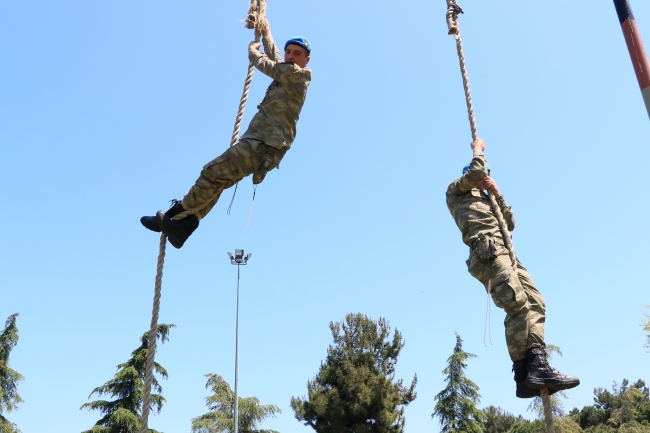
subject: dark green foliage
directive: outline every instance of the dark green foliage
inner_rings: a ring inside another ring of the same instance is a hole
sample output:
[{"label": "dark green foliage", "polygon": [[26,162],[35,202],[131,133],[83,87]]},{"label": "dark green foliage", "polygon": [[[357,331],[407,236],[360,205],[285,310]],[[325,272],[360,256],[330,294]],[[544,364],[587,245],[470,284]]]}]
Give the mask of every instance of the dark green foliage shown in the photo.
[{"label": "dark green foliage", "polygon": [[481,397],[478,392],[479,388],[476,384],[467,378],[464,371],[467,367],[466,360],[477,357],[462,350],[462,338],[456,333],[456,345],[453,353],[447,360],[447,367],[442,371],[446,376],[445,380],[447,384],[446,388],[435,396],[436,403],[432,417],[439,417],[442,433],[482,433],[487,415],[475,405],[480,402]]},{"label": "dark green foliage", "polygon": [[527,422],[519,423],[515,424],[509,433],[545,433],[545,427],[544,423],[540,420],[536,420],[532,422]]},{"label": "dark green foliage", "polygon": [[0,433],[21,433],[21,432],[14,423],[12,423],[5,418],[1,415],[0,416]]},{"label": "dark green foliage", "polygon": [[16,426],[8,420],[1,414],[16,411],[18,404],[24,402],[17,391],[18,384],[25,380],[23,376],[11,368],[9,360],[11,352],[18,342],[19,338],[16,324],[16,320],[19,314],[16,313],[9,316],[6,321],[4,330],[0,335],[0,433],[20,433]]},{"label": "dark green foliage", "polygon": [[[208,380],[205,387],[211,389],[214,395],[204,398],[210,412],[196,418],[192,419],[192,433],[234,433],[234,393],[222,376],[215,374],[207,374]],[[244,398],[238,397],[239,429],[240,433],[279,433],[273,430],[258,429],[260,423],[270,416],[275,417],[277,413],[281,413],[281,409],[274,405],[260,405],[260,401],[256,397]]]},{"label": "dark green foliage", "polygon": [[650,432],[650,391],[644,381],[640,380],[630,385],[628,380],[624,379],[620,386],[615,382],[611,392],[602,388],[595,388],[594,393],[594,405],[585,407],[579,411],[575,409],[570,413],[570,417],[578,423],[582,429],[591,433],[610,433],[614,431],[634,433],[639,432]]},{"label": "dark green foliage", "polygon": [[[92,391],[89,397],[107,395],[114,399],[113,401],[99,400],[83,404],[80,409],[98,410],[103,416],[93,428],[82,433],[138,433],[140,427],[141,411],[143,400],[145,375],[149,341],[149,333],[147,330],[140,339],[142,345],[133,351],[130,359],[124,363],[118,365],[114,378]],[[152,386],[150,413],[159,413],[165,401],[161,394],[162,388],[154,375]],[[167,342],[170,330],[176,325],[170,324],[159,324],[157,332],[157,340],[162,343]],[[154,371],[167,380],[168,372],[159,364],[154,362]],[[150,428],[149,432],[158,433]]]},{"label": "dark green foliage", "polygon": [[291,404],[296,418],[320,433],[402,433],[405,425],[404,408],[416,398],[415,387],[417,383],[417,374],[413,380],[409,388],[405,387],[402,380],[394,381],[396,364],[401,350],[405,346],[402,336],[396,329],[391,342],[389,324],[383,317],[376,322],[361,314],[348,314],[342,323],[330,322],[334,344],[329,346],[326,361],[321,364],[318,375],[307,383],[308,393],[307,398],[291,398]]},{"label": "dark green foliage", "polygon": [[583,430],[583,431],[591,433],[617,433],[617,430],[610,426],[605,424],[600,424],[600,425],[588,428],[588,429]]},{"label": "dark green foliage", "polygon": [[512,414],[498,407],[493,406],[489,406],[483,410],[486,416],[484,423],[484,433],[507,433],[516,423],[525,423],[529,422],[520,415],[516,417]]},{"label": "dark green foliage", "polygon": [[556,417],[554,421],[555,429],[555,433],[583,433],[583,431],[579,425],[570,417]]},{"label": "dark green foliage", "polygon": [[587,406],[580,412],[577,421],[581,426],[584,430],[590,427],[595,427],[606,423],[609,417],[609,413],[602,409],[598,409],[593,406]]}]

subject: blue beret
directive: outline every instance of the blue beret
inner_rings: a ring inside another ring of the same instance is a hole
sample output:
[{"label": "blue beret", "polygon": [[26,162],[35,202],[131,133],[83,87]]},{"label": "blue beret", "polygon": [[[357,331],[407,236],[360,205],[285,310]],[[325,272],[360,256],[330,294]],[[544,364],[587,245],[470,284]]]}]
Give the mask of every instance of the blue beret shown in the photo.
[{"label": "blue beret", "polygon": [[290,39],[285,43],[284,49],[286,50],[287,46],[291,44],[297,45],[302,47],[307,50],[307,53],[310,54],[311,50],[311,46],[309,42],[306,38],[298,36]]},{"label": "blue beret", "polygon": [[[470,165],[469,164],[464,167],[463,166],[462,174],[464,174],[470,169]],[[490,169],[488,165],[488,174],[490,173]]]}]

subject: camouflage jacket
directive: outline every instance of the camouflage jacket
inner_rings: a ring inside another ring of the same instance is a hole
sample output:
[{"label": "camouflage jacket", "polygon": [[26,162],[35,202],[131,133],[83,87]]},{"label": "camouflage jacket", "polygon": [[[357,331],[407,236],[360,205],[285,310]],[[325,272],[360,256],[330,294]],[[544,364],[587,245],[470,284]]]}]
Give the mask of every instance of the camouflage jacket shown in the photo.
[{"label": "camouflage jacket", "polygon": [[[492,211],[488,195],[477,188],[478,184],[488,175],[486,158],[481,152],[475,155],[471,162],[470,167],[460,178],[452,182],[448,187],[446,194],[446,200],[448,208],[462,234],[463,242],[470,247],[479,234],[489,232],[503,244],[502,237],[497,220]],[[514,214],[502,195],[497,201],[508,227],[509,231],[513,231],[515,226]]]},{"label": "camouflage jacket", "polygon": [[290,147],[295,138],[297,124],[300,112],[305,101],[307,90],[311,80],[311,70],[292,64],[282,63],[282,58],[271,36],[263,37],[264,55],[256,50],[249,51],[249,59],[256,68],[273,79],[262,102],[257,107],[258,111],[251,121],[247,130],[241,138],[255,139],[276,148],[286,150]]}]

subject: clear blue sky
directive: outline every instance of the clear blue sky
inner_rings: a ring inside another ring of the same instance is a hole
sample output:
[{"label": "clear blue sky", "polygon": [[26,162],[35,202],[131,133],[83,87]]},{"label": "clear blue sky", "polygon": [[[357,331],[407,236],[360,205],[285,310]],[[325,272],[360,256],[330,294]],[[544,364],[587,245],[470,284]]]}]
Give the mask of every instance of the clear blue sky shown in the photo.
[{"label": "clear blue sky", "polygon": [[[250,178],[241,183],[231,216],[225,215],[232,191],[228,191],[182,250],[167,249],[160,321],[178,325],[156,358],[171,374],[163,386],[168,403],[149,425],[167,433],[189,431],[190,419],[205,412],[205,373],[218,373],[233,383],[236,273],[225,253],[241,247],[254,254],[242,278],[240,364],[240,394],[281,406],[284,413],[264,426],[288,433],[312,431],[295,420],[288,401],[306,393],[306,381],[315,375],[331,340],[327,323],[354,311],[385,318],[405,335],[406,345],[398,364],[398,376],[408,380],[418,373],[418,399],[406,409],[407,432],[438,431],[438,422],[430,419],[434,395],[444,387],[441,371],[454,346],[455,330],[465,339],[465,350],[477,354],[466,374],[480,386],[484,404],[523,414],[529,402],[516,399],[501,323],[503,313],[492,306],[492,346],[483,346],[485,289],[465,271],[467,251],[443,201],[445,189],[471,157],[470,136],[453,38],[447,35],[444,1],[407,0],[398,2],[269,0],[268,15],[276,41],[303,34],[313,43],[313,78],[292,151],[258,189],[250,231],[244,233],[252,192]],[[79,410],[93,388],[112,378],[117,364],[126,360],[149,324],[159,237],[139,226],[139,217],[166,208],[170,199],[182,197],[205,164],[227,147],[247,67],[247,44],[252,37],[239,20],[246,16],[248,2],[86,1],[25,1],[0,4],[0,172],[4,228],[0,245],[0,319],[19,311],[20,341],[12,355],[12,366],[27,378],[19,390],[26,402],[10,417],[25,433],[69,433],[90,429],[100,414]],[[515,249],[548,301],[547,341],[562,347],[565,356],[554,363],[563,372],[579,376],[583,385],[569,393],[567,409],[592,403],[593,387],[609,387],[614,379],[650,380],[641,322],[650,294],[648,289],[647,166],[650,126],[612,1],[491,2],[464,0],[461,23],[479,130],[493,174],[516,214]],[[256,72],[246,115],[247,124],[271,79]],[[632,2],[641,31],[650,47],[650,3]]]}]

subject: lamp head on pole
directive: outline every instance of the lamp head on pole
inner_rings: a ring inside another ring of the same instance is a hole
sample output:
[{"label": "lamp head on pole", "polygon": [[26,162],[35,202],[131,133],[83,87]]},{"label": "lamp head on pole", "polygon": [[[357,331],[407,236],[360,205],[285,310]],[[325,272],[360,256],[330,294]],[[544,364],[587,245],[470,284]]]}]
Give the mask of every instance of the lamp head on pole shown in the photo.
[{"label": "lamp head on pole", "polygon": [[250,252],[248,255],[244,256],[244,250],[242,249],[237,249],[236,248],[235,253],[234,257],[230,252],[227,253],[231,261],[232,266],[233,265],[246,265],[251,256]]}]

